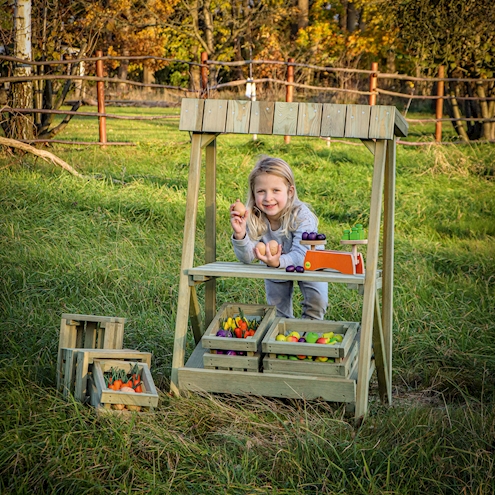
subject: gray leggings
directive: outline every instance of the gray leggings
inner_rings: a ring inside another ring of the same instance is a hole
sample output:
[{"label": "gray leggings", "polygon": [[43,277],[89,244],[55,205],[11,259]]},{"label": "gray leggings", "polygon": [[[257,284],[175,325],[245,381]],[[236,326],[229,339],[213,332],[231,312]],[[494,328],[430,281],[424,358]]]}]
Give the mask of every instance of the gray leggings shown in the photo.
[{"label": "gray leggings", "polygon": [[[298,281],[301,292],[303,296],[302,309],[302,318],[306,318],[319,320],[323,321],[328,304],[328,283],[324,282],[306,282]],[[294,285],[293,281],[265,280],[265,285],[267,304],[276,306],[277,310],[277,316],[287,318],[294,318],[293,309],[293,295]]]}]

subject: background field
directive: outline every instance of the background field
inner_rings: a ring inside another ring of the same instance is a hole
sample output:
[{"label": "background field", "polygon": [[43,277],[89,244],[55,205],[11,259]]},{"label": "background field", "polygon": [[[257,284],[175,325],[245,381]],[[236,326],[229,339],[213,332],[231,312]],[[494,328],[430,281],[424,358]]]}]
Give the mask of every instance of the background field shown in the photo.
[{"label": "background field", "polygon": [[[0,378],[4,386],[0,399],[0,487],[1,493],[364,493],[495,493],[495,304],[495,211],[494,176],[495,150],[494,145],[398,147],[397,157],[393,407],[380,405],[373,382],[368,419],[357,429],[338,404],[219,396],[174,398],[167,395],[171,364],[189,157],[189,134],[178,132],[178,119],[133,122],[108,119],[108,140],[133,142],[136,146],[98,147],[55,145],[50,150],[87,177],[81,180],[37,158],[1,153],[0,161]],[[300,197],[312,205],[320,220],[320,231],[337,242],[344,227],[368,222],[372,156],[359,142],[296,138],[287,146],[281,137],[221,136],[218,140],[218,258],[235,260],[229,241],[228,205],[237,197],[245,198],[247,175],[259,153],[283,157],[294,167]],[[60,317],[63,312],[127,317],[125,346],[153,353],[152,374],[163,395],[157,413],[127,421],[117,418],[97,418],[92,410],[75,402],[63,402],[54,387]],[[262,280],[219,280],[217,301],[265,302]],[[331,286],[328,319],[355,321],[360,316],[361,298],[352,291]],[[97,121],[86,116],[73,119],[63,139],[97,141]],[[431,140],[434,125],[412,127],[409,141]],[[147,115],[178,114],[178,109],[145,109]],[[108,113],[141,114],[144,110],[108,108]],[[204,246],[198,242],[195,253],[198,264],[204,259]],[[201,201],[198,231],[203,229],[204,205]],[[194,347],[190,338],[187,353]]]}]

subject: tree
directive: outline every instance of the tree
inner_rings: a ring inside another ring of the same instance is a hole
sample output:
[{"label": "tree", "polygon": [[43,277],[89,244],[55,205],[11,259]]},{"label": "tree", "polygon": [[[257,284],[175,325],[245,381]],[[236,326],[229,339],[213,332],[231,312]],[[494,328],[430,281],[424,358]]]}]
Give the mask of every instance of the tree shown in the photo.
[{"label": "tree", "polygon": [[[495,8],[492,0],[403,0],[399,2],[390,2],[381,4],[382,13],[390,20],[390,29],[397,31],[397,41],[401,43],[422,69],[435,73],[439,65],[446,66],[446,78],[472,78],[476,79],[493,78],[495,73]],[[456,80],[449,83],[447,87],[451,103],[448,107],[452,117],[457,118],[464,110],[464,115],[469,118],[481,117],[485,119],[495,118],[495,102],[486,100],[486,98],[495,96],[495,87],[493,83],[469,82]],[[495,123],[470,121],[466,130],[458,120],[454,127],[461,137],[472,139],[495,139]],[[460,100],[475,95],[481,98],[480,102],[473,100]]]},{"label": "tree", "polygon": [[[17,58],[31,62],[31,0],[16,0],[14,8],[14,46],[13,55]],[[18,140],[31,140],[33,137],[33,123],[31,115],[11,115],[3,129],[7,137]],[[14,108],[31,108],[33,103],[32,81],[23,81],[21,82],[12,83],[9,95],[9,105]],[[13,75],[17,77],[25,77],[31,75],[31,65],[18,63],[14,66]]]}]

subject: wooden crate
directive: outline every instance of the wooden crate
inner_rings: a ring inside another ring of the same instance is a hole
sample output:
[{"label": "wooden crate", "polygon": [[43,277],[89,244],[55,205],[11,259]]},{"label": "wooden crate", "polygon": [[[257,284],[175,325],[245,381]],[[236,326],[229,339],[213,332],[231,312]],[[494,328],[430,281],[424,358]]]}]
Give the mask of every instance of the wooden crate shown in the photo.
[{"label": "wooden crate", "polygon": [[263,373],[274,373],[317,376],[350,378],[349,377],[357,361],[358,357],[358,345],[356,341],[352,346],[350,351],[345,358],[338,358],[334,361],[321,362],[304,360],[279,359],[266,354],[263,360]]},{"label": "wooden crate", "polygon": [[129,371],[137,363],[135,362],[110,359],[94,359],[93,364],[93,370],[88,380],[88,386],[91,405],[99,410],[105,410],[114,411],[111,405],[120,404],[135,406],[140,406],[142,410],[149,410],[158,405],[159,398],[148,365],[142,362],[137,362],[141,374],[141,378],[143,383],[143,393],[135,393],[116,391],[107,388],[104,378],[104,373],[112,368],[121,368]]},{"label": "wooden crate", "polygon": [[[59,339],[57,369],[60,370],[62,365],[62,353],[61,349],[65,348],[96,349],[122,349],[123,345],[123,341],[125,318],[103,316],[70,314],[62,314]],[[57,376],[57,388],[61,389],[63,381],[59,373]]]},{"label": "wooden crate", "polygon": [[[203,348],[210,349],[231,350],[248,352],[251,357],[260,350],[261,342],[265,334],[276,316],[276,306],[224,303],[208,327],[201,341]],[[228,318],[239,316],[240,308],[249,320],[256,318],[260,323],[254,335],[250,337],[241,339],[233,338],[217,337],[216,334],[220,328],[220,321]]]},{"label": "wooden crate", "polygon": [[[273,356],[279,354],[296,356],[300,355],[316,357],[320,356],[332,358],[342,359],[347,356],[359,328],[359,323],[355,322],[343,322],[319,320],[276,318],[267,332],[265,337],[262,342],[262,351],[267,354],[271,354]],[[314,332],[321,336],[325,333],[332,332],[343,336],[342,342],[331,345],[325,344],[293,342],[279,341],[276,340],[277,335],[281,334],[288,335],[291,331],[296,331],[302,336],[309,332]]]},{"label": "wooden crate", "polygon": [[124,361],[135,361],[144,362],[151,368],[151,353],[147,352],[142,352],[130,349],[75,349],[61,348],[61,354],[62,358],[59,364],[58,375],[60,378],[60,386],[59,390],[66,399],[69,394],[73,394],[74,398],[81,402],[85,402],[88,398],[87,385],[88,373],[91,373],[94,359],[116,359]]},{"label": "wooden crate", "polygon": [[260,371],[261,361],[261,353],[257,352],[252,355],[240,356],[241,355],[233,356],[223,354],[219,354],[206,351],[203,356],[204,369],[228,370],[233,371],[258,372]]}]

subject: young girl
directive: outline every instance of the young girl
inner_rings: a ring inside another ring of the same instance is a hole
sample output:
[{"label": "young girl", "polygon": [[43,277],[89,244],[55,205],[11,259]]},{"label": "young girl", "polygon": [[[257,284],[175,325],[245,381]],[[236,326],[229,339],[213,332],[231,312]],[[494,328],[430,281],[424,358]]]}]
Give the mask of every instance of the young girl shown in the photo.
[{"label": "young girl", "polygon": [[[230,218],[233,231],[232,242],[236,256],[240,262],[250,263],[256,258],[270,267],[284,269],[288,266],[303,266],[307,246],[300,244],[303,232],[317,232],[318,221],[307,205],[298,199],[293,172],[288,164],[283,159],[263,156],[256,164],[249,177],[249,190],[245,216],[241,217],[232,204],[230,210]],[[328,284],[324,282],[306,282],[298,281],[303,297],[302,318],[323,319],[328,305]],[[288,318],[294,318],[292,305],[293,281],[273,280],[265,279],[266,296],[268,304],[277,306],[277,316]],[[278,251],[273,255],[268,248],[263,255],[255,246],[260,240],[266,244],[271,240],[278,242]]]}]

